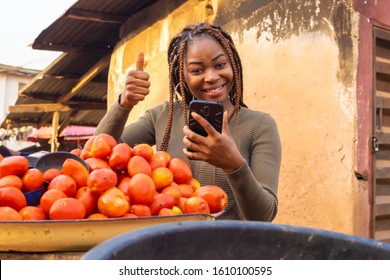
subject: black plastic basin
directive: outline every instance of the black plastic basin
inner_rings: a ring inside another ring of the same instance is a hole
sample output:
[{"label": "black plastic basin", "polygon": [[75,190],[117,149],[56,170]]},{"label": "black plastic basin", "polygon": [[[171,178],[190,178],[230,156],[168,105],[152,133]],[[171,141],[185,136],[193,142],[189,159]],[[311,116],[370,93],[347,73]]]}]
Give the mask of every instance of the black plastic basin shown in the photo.
[{"label": "black plastic basin", "polygon": [[375,241],[370,239],[334,232],[301,227],[260,222],[215,220],[217,221],[198,221],[157,225],[122,234],[98,245],[87,252],[82,258],[88,260],[94,259],[101,260],[137,260],[158,259],[183,260],[196,259],[200,260],[209,259],[254,259],[277,260],[285,259],[292,260],[330,260],[345,259],[352,260],[363,259],[390,259],[390,244]]}]

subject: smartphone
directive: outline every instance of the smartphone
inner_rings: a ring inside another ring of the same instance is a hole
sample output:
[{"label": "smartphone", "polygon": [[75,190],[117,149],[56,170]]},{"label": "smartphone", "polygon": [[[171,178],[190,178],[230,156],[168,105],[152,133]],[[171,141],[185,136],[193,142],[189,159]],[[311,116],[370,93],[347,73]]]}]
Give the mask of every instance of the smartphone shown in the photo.
[{"label": "smartphone", "polygon": [[196,112],[204,118],[220,133],[222,132],[222,123],[223,117],[224,107],[222,103],[209,101],[199,100],[194,100],[190,102],[189,127],[192,131],[205,137],[209,134],[205,130],[196,120],[191,117],[191,112]]}]

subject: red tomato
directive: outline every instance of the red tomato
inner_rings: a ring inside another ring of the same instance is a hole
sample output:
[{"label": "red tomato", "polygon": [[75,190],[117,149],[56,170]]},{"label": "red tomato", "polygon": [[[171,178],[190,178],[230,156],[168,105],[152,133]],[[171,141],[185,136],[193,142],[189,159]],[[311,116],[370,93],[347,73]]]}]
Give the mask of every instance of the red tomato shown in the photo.
[{"label": "red tomato", "polygon": [[22,191],[19,189],[15,187],[2,187],[4,188],[0,188],[0,206],[8,206],[16,210],[17,211],[19,211],[26,206],[27,206],[27,201]]},{"label": "red tomato", "polygon": [[51,220],[77,219],[83,219],[85,216],[85,208],[83,203],[77,199],[72,197],[68,197],[66,198],[62,198],[55,201],[51,207],[49,212],[49,216]]},{"label": "red tomato", "polygon": [[99,196],[99,194],[88,187],[82,187],[77,190],[75,198],[82,202],[84,204],[86,212],[85,217],[89,216],[97,211],[97,203]]},{"label": "red tomato", "polygon": [[124,143],[120,143],[115,146],[112,149],[108,162],[112,169],[117,172],[123,171],[127,170],[127,166],[128,162],[132,155],[132,149],[128,144]]},{"label": "red tomato", "polygon": [[23,156],[9,156],[0,161],[0,178],[1,178],[8,175],[18,175],[18,176],[23,174],[28,170],[29,166],[28,159]]}]

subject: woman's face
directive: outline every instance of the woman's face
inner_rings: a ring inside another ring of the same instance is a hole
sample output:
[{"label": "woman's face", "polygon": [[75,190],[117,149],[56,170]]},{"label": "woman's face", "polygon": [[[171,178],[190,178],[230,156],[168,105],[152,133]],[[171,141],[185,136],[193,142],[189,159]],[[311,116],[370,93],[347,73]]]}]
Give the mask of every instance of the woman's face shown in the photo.
[{"label": "woman's face", "polygon": [[232,106],[228,96],[233,84],[233,72],[228,58],[222,46],[214,39],[209,36],[200,36],[189,43],[185,56],[184,67],[184,73],[186,82],[190,91],[196,99],[221,102],[225,105],[225,110]]}]

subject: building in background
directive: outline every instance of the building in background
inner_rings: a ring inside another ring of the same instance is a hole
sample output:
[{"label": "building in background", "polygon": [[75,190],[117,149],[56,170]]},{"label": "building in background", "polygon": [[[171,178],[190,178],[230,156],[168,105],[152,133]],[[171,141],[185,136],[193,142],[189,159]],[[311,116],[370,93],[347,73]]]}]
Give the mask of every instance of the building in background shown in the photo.
[{"label": "building in background", "polygon": [[[25,68],[1,64],[0,65],[0,122],[4,122],[8,112],[8,106],[14,105],[18,97],[18,93],[25,85],[29,83],[32,78],[40,72],[39,70]],[[16,130],[11,130],[3,127],[0,132],[1,147],[4,149],[8,149],[11,151],[19,151],[32,145],[32,143],[27,142],[27,137],[33,128],[27,127],[23,127]]]},{"label": "building in background", "polygon": [[0,64],[0,118],[0,122],[4,121],[8,111],[7,106],[14,105],[18,97],[19,90],[23,88],[32,78],[41,71],[32,69],[31,69]]}]

